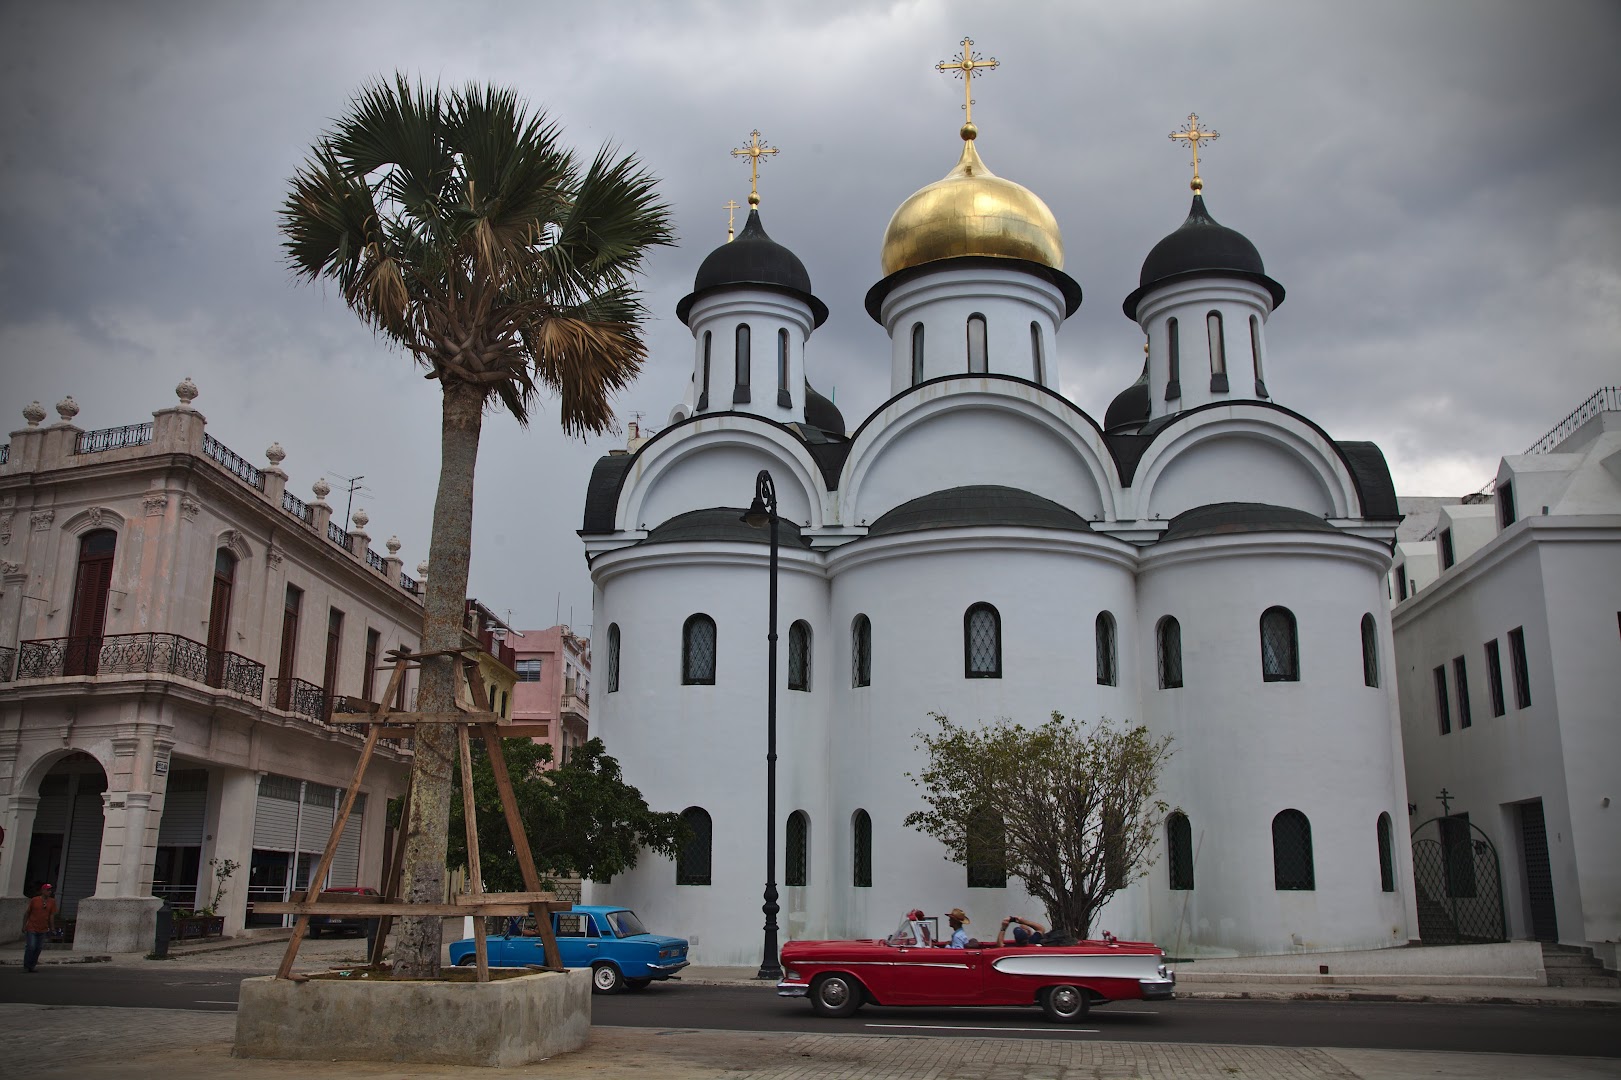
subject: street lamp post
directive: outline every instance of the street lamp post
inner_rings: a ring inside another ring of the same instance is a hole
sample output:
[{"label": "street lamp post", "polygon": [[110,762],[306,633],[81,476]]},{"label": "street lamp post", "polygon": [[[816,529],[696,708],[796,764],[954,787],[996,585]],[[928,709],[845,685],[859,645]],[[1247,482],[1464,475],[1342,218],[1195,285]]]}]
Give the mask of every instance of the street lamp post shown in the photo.
[{"label": "street lamp post", "polygon": [[756,978],[777,980],[782,976],[778,948],[778,894],[776,880],[776,758],[778,575],[779,531],[778,505],[772,478],[768,471],[762,469],[757,476],[755,497],[741,520],[754,527],[769,526],[769,576],[767,734],[767,787],[766,882],[762,909],[765,916],[762,963]]}]

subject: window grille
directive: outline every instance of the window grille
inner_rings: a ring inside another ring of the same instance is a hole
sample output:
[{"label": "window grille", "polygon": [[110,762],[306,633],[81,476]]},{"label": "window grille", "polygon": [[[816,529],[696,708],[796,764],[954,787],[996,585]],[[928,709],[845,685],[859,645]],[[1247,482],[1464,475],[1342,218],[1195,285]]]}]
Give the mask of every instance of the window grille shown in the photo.
[{"label": "window grille", "polygon": [[523,683],[533,683],[541,681],[542,659],[532,659],[516,660],[515,665],[515,671],[517,675],[517,681]]},{"label": "window grille", "polygon": [[676,861],[677,885],[711,885],[712,820],[709,814],[701,807],[690,807],[682,812],[681,817],[692,832],[678,850]]},{"label": "window grille", "polygon": [[1167,616],[1159,622],[1156,635],[1158,652],[1159,684],[1161,688],[1179,688],[1183,686],[1183,674],[1180,629],[1178,621],[1173,617]]},{"label": "window grille", "polygon": [[683,683],[691,685],[711,685],[715,682],[717,639],[715,622],[708,615],[695,614],[686,621],[683,631]]},{"label": "window grille", "polygon": [[803,810],[796,810],[788,818],[786,832],[784,885],[804,887],[807,883],[809,817]]},{"label": "window grille", "polygon": [[924,326],[921,322],[914,324],[912,329],[911,342],[911,377],[912,385],[917,385],[924,381],[925,366],[924,361],[924,345],[925,335]]},{"label": "window grille", "polygon": [[1388,893],[1395,891],[1392,824],[1389,813],[1380,813],[1377,822],[1377,835],[1381,890]]},{"label": "window grille", "polygon": [[1453,659],[1453,670],[1458,709],[1459,729],[1467,728],[1472,725],[1471,703],[1468,690],[1466,664],[1465,658],[1461,656]]},{"label": "window grille", "polygon": [[1451,715],[1448,694],[1446,671],[1444,664],[1434,668],[1432,672],[1436,698],[1438,720],[1440,733],[1444,735],[1451,732]]},{"label": "window grille", "polygon": [[1484,644],[1487,667],[1489,698],[1493,717],[1505,716],[1506,710],[1500,651],[1498,641],[1494,638]]},{"label": "window grille", "polygon": [[1309,821],[1303,813],[1294,809],[1285,809],[1274,818],[1272,824],[1275,889],[1282,891],[1311,891],[1315,889],[1314,865]]},{"label": "window grille", "polygon": [[1361,621],[1361,638],[1364,681],[1367,687],[1379,687],[1379,667],[1377,637],[1375,621],[1371,613],[1365,613]]},{"label": "window grille", "polygon": [[871,684],[872,653],[871,624],[867,616],[861,614],[856,617],[852,625],[852,687],[865,687]]},{"label": "window grille", "polygon": [[1001,660],[1000,622],[998,613],[994,607],[985,603],[976,603],[967,610],[964,617],[965,651],[965,673],[967,678],[1000,678],[1002,673]]},{"label": "window grille", "polygon": [[1096,672],[1096,684],[1111,686],[1117,685],[1116,624],[1111,613],[1105,611],[1099,613],[1095,621]]},{"label": "window grille", "polygon": [[1194,886],[1194,869],[1191,825],[1186,815],[1180,811],[1173,811],[1166,819],[1169,881],[1169,888],[1173,890],[1192,890]]},{"label": "window grille", "polygon": [[977,313],[969,316],[967,322],[967,344],[968,372],[973,373],[985,373],[988,369],[987,330],[985,316]]},{"label": "window grille", "polygon": [[788,643],[788,686],[789,690],[810,691],[811,660],[811,628],[807,622],[801,620],[793,623],[790,629]]},{"label": "window grille", "polygon": [[615,624],[609,625],[607,639],[607,693],[618,692],[620,686],[620,670],[621,636],[620,628]]},{"label": "window grille", "polygon": [[1266,610],[1260,619],[1260,635],[1264,682],[1299,681],[1299,660],[1295,617],[1286,608],[1274,607]]},{"label": "window grille", "polygon": [[858,809],[853,816],[852,827],[853,867],[852,883],[854,887],[870,888],[872,884],[872,825],[870,815],[863,809]]},{"label": "window grille", "polygon": [[1005,860],[1005,828],[1001,816],[987,809],[980,809],[969,818],[966,842],[966,885],[970,888],[1005,888],[1007,879]]},{"label": "window grille", "polygon": [[1516,703],[1518,709],[1528,708],[1531,704],[1528,666],[1523,627],[1518,627],[1508,632]]}]

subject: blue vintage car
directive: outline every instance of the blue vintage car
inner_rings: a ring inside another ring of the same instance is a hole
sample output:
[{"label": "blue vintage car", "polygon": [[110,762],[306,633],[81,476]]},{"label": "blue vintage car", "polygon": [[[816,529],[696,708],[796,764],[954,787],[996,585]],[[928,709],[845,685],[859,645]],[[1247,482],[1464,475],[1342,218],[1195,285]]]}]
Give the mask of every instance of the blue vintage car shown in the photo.
[{"label": "blue vintage car", "polygon": [[[563,964],[570,968],[591,967],[593,993],[614,994],[626,987],[640,991],[653,981],[668,979],[687,966],[688,940],[649,933],[632,910],[617,907],[576,905],[570,911],[553,913],[551,917]],[[516,967],[545,964],[541,937],[514,931],[520,928],[509,925],[509,933],[487,937],[488,962],[493,966]],[[462,939],[449,945],[451,962],[459,967],[476,964],[474,939]]]}]

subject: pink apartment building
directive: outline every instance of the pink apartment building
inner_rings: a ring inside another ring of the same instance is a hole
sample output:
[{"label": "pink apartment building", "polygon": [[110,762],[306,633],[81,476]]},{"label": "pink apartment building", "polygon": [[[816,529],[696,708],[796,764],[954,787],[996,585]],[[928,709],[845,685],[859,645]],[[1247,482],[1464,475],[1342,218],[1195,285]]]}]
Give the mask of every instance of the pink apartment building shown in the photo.
[{"label": "pink apartment building", "polygon": [[566,761],[572,750],[589,739],[588,722],[591,658],[590,639],[576,634],[565,624],[542,630],[531,630],[509,636],[506,643],[511,647],[517,681],[514,688],[511,712],[512,721],[547,723],[553,754],[553,767]]}]

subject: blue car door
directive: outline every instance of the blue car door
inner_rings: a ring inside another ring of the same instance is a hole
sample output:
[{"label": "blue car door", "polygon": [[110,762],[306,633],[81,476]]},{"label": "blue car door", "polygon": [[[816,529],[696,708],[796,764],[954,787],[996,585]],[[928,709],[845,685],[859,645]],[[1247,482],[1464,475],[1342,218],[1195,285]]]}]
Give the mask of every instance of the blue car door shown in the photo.
[{"label": "blue car door", "polygon": [[[598,951],[597,934],[589,914],[577,912],[554,912],[552,916],[554,932],[563,964],[568,968],[589,967]],[[533,963],[544,964],[543,949],[537,937],[535,941],[536,957]]]}]

